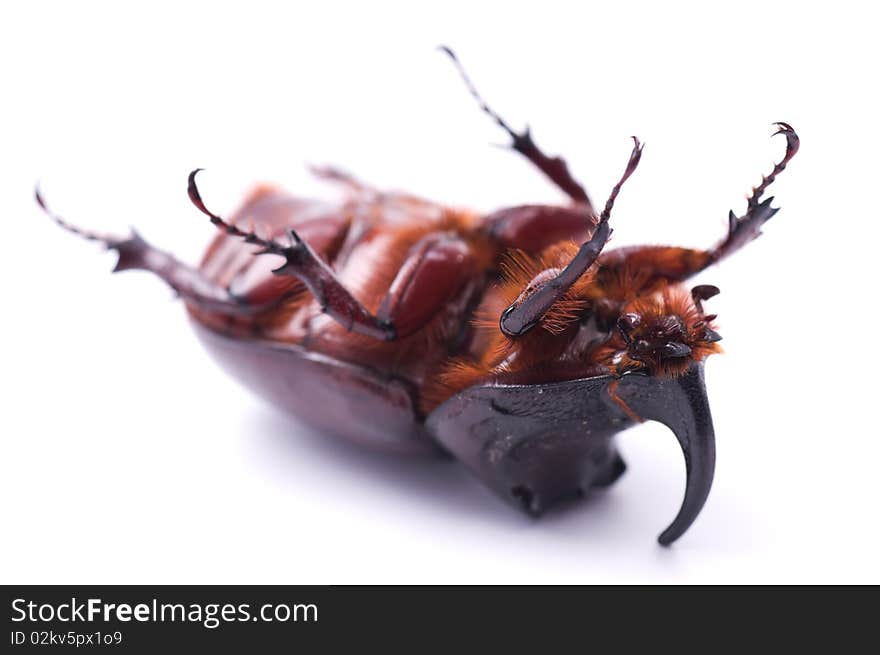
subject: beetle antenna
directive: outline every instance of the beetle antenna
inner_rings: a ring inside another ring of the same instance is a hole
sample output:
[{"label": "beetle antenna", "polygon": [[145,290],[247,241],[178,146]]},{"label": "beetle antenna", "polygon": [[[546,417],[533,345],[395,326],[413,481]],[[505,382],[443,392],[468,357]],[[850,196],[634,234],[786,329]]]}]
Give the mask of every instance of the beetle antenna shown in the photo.
[{"label": "beetle antenna", "polygon": [[600,223],[609,221],[611,211],[623,185],[636,169],[640,161],[644,144],[640,142],[636,136],[631,136],[634,142],[634,146],[627,164],[625,171],[613,189],[600,215]]},{"label": "beetle antenna", "polygon": [[[286,256],[289,246],[285,246],[273,240],[264,239],[256,234],[256,230],[246,231],[242,230],[209,210],[204,203],[195,181],[196,175],[204,169],[198,168],[189,173],[187,192],[192,203],[203,213],[207,216],[213,224],[231,236],[240,237],[247,243],[258,245],[263,249],[259,254],[275,254]],[[294,231],[290,229],[289,234],[293,243],[297,243],[301,240]]]}]

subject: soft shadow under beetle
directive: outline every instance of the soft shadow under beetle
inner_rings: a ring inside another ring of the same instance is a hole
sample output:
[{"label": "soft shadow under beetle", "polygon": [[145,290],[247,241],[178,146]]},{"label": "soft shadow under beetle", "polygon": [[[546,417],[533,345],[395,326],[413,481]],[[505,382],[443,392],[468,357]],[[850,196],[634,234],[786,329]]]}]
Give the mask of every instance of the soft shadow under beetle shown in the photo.
[{"label": "soft shadow under beetle", "polygon": [[612,484],[626,469],[611,437],[642,420],[660,421],[675,433],[685,456],[688,480],[681,510],[658,540],[667,545],[683,534],[699,513],[711,488],[715,462],[714,433],[703,378],[703,359],[720,350],[714,318],[702,305],[719,291],[708,284],[686,289],[686,280],[747,244],[777,211],[763,193],[798,150],[799,138],[787,123],[776,123],[787,144],[785,155],[751,192],[744,215],[730,214],[728,234],[709,251],[667,246],[636,246],[602,251],[611,233],[610,214],[622,186],[638,166],[643,150],[637,138],[623,173],[601,210],[596,207],[561,158],[544,155],[527,131],[518,134],[483,101],[450,50],[445,49],[484,112],[512,137],[512,146],[571,198],[569,204],[510,206],[485,215],[447,207],[406,194],[379,191],[333,168],[316,169],[316,174],[342,186],[344,199],[334,205],[298,198],[266,185],[255,189],[228,220],[208,210],[196,186],[196,170],[188,178],[189,199],[220,229],[197,268],[191,268],[133,234],[125,239],[82,230],[49,211],[38,191],[36,200],[60,226],[119,252],[115,270],[147,269],[165,280],[183,299],[202,342],[227,370],[271,401],[321,429],[368,445],[399,452],[446,452],[465,463],[487,486],[534,516],[556,501]]}]

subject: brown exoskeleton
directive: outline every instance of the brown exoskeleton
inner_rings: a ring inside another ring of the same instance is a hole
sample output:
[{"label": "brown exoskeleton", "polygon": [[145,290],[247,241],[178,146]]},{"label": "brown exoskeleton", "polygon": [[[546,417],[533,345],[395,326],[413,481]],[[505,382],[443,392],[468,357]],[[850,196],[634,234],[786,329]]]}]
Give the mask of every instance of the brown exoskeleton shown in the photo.
[{"label": "brown exoskeleton", "polygon": [[317,169],[316,174],[342,186],[342,199],[334,206],[306,200],[269,186],[258,187],[228,219],[206,207],[192,171],[188,181],[188,196],[219,230],[198,267],[189,267],[135,235],[118,237],[85,231],[50,213],[38,191],[37,200],[60,226],[119,252],[116,270],[141,269],[156,274],[178,292],[207,348],[245,383],[294,414],[330,432],[394,451],[446,451],[465,462],[484,482],[534,515],[560,498],[612,483],[625,468],[612,442],[613,435],[641,420],[658,420],[669,426],[682,444],[688,469],[687,491],[679,515],[659,539],[666,545],[682,534],[698,514],[708,494],[714,468],[714,436],[702,378],[702,360],[719,350],[715,316],[704,312],[703,303],[719,291],[710,285],[684,286],[691,277],[746,245],[777,211],[763,194],[799,149],[798,136],[788,123],[776,123],[788,146],[782,159],[752,192],[743,216],[730,215],[728,234],[709,250],[644,245],[603,251],[611,233],[610,215],[621,188],[637,168],[644,148],[636,138],[623,174],[599,209],[562,159],[545,155],[528,131],[516,132],[484,102],[450,50],[446,49],[481,108],[512,137],[512,146],[568,196],[568,204],[508,206],[486,215],[450,207],[405,194],[379,191],[335,169]]}]

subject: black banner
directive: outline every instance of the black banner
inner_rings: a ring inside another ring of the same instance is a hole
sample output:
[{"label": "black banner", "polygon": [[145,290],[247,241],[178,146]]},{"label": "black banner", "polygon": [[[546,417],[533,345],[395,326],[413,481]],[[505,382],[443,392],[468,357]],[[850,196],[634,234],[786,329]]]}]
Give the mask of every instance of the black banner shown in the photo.
[{"label": "black banner", "polygon": [[834,635],[832,642],[838,649],[873,623],[877,597],[875,588],[858,590],[789,588],[505,587],[303,587],[275,586],[13,586],[0,589],[6,631],[0,640],[1,652],[175,652],[216,648],[273,652],[351,647],[352,643],[375,647],[395,643],[421,650],[425,645],[443,642],[455,645],[476,634],[491,638],[496,645],[532,643],[547,644],[565,637],[575,638],[586,651],[591,643],[684,645],[700,633],[703,645],[741,640],[746,645],[776,637],[788,645],[807,636],[815,647],[823,632]]}]

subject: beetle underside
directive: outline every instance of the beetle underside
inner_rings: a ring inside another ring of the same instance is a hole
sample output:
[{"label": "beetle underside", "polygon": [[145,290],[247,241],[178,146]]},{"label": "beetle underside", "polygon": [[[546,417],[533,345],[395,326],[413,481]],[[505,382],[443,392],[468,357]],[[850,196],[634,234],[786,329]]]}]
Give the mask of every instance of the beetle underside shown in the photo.
[{"label": "beetle underside", "polygon": [[705,313],[703,303],[719,291],[710,285],[684,286],[688,279],[749,243],[777,211],[762,194],[798,150],[799,139],[789,124],[777,123],[787,142],[785,156],[751,193],[743,216],[730,215],[729,233],[711,250],[666,246],[638,246],[605,251],[615,199],[641,160],[642,145],[637,138],[622,176],[599,212],[561,158],[544,155],[527,131],[518,134],[481,99],[452,52],[447,50],[482,109],[512,136],[513,147],[569,196],[569,205],[526,205],[504,208],[484,216],[398,193],[378,191],[333,168],[316,169],[316,174],[345,188],[344,200],[335,204],[304,200],[270,187],[259,187],[229,219],[207,208],[192,172],[187,183],[190,199],[220,230],[197,269],[186,265],[134,235],[122,238],[82,230],[49,211],[39,191],[36,200],[60,226],[119,252],[116,270],[139,269],[154,272],[181,295],[204,343],[225,368],[268,399],[324,430],[389,450],[416,452],[444,450],[463,462],[489,487],[534,515],[560,499],[612,484],[625,468],[611,437],[638,422],[655,419],[672,429],[684,452],[688,478],[682,509],[659,539],[665,545],[677,539],[695,519],[709,494],[714,466],[714,433],[702,375],[704,358],[720,350],[714,315]]}]

